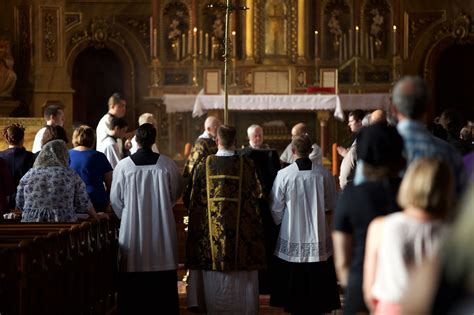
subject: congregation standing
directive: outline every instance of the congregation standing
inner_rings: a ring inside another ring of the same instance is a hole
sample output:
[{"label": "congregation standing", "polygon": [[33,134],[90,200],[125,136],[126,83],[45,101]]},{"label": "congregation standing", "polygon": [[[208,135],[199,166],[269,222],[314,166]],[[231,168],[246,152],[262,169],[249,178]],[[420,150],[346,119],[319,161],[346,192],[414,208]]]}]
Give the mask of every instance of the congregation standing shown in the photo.
[{"label": "congregation standing", "polygon": [[[311,139],[306,123],[296,123],[291,130],[292,141],[280,156],[264,142],[263,127],[253,124],[247,130],[249,146],[237,151],[236,129],[211,116],[204,121],[204,130],[193,145],[182,174],[173,160],[158,152],[156,120],[149,112],[140,116],[138,129],[127,133],[126,102],[117,92],[109,98],[108,111],[99,122],[95,133],[93,127],[82,125],[75,129],[72,138],[73,149],[68,151],[63,109],[56,104],[45,108],[46,125],[36,134],[33,154],[23,148],[24,129],[18,125],[8,126],[3,133],[10,149],[0,153],[0,170],[3,179],[0,194],[0,211],[18,208],[23,222],[75,222],[84,213],[95,219],[101,216],[115,216],[120,220],[119,249],[118,314],[129,314],[152,309],[170,314],[179,314],[177,285],[178,247],[173,208],[181,197],[189,215],[185,264],[188,269],[187,308],[193,312],[211,314],[258,314],[260,294],[270,294],[270,304],[293,314],[327,313],[341,308],[340,289],[344,292],[343,313],[401,314],[408,308],[404,301],[413,284],[410,275],[438,257],[445,257],[445,240],[463,239],[464,235],[450,234],[450,222],[466,215],[467,210],[456,212],[455,203],[466,190],[467,177],[461,153],[469,158],[469,148],[455,138],[452,113],[448,112],[440,119],[450,137],[443,140],[433,135],[422,123],[428,101],[428,90],[423,80],[415,77],[405,77],[395,84],[390,112],[377,110],[368,115],[368,126],[363,127],[364,112],[358,111],[349,112],[348,125],[353,136],[349,148],[337,147],[342,159],[339,178],[332,176],[324,166],[320,147]],[[441,259],[441,282],[426,300],[424,307],[451,307],[449,296],[444,286],[452,285],[449,271]],[[469,296],[468,289],[455,282],[464,296]]]}]

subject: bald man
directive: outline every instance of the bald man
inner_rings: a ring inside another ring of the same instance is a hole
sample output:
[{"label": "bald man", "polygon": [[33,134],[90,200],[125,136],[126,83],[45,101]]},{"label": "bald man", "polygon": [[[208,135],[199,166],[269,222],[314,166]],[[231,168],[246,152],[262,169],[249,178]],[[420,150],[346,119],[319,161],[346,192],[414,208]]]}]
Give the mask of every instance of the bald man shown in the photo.
[{"label": "bald man", "polygon": [[217,130],[220,125],[219,119],[213,116],[209,116],[205,121],[204,126],[204,131],[197,139],[194,144],[192,148],[189,156],[184,167],[183,176],[186,180],[187,177],[192,177],[192,173],[195,166],[203,159],[209,155],[217,153],[217,146],[215,140],[217,134]]},{"label": "bald man", "polygon": [[[295,160],[292,150],[291,142],[285,149],[279,158],[284,166],[292,164]],[[308,158],[314,163],[322,164],[322,153],[320,147],[314,142],[312,146],[312,151]],[[308,129],[305,123],[299,123],[294,125],[291,131],[292,139],[301,135],[306,134],[308,135]]]},{"label": "bald man", "polygon": [[382,123],[387,124],[387,120],[386,113],[385,111],[381,109],[376,109],[378,110],[374,110],[370,115],[369,124],[372,125],[378,123]]}]

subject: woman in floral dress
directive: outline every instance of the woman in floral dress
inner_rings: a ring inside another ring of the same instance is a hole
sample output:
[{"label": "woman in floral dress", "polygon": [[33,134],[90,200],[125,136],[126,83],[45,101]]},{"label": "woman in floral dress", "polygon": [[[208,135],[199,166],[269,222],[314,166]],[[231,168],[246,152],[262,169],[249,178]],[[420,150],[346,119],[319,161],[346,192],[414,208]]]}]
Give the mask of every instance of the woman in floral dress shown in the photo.
[{"label": "woman in floral dress", "polygon": [[16,203],[18,208],[22,211],[22,222],[73,222],[77,221],[77,213],[87,213],[92,217],[97,218],[97,214],[92,206],[83,181],[76,172],[68,167],[69,157],[65,142],[61,140],[54,140],[44,145],[33,166],[21,179],[17,189]]}]

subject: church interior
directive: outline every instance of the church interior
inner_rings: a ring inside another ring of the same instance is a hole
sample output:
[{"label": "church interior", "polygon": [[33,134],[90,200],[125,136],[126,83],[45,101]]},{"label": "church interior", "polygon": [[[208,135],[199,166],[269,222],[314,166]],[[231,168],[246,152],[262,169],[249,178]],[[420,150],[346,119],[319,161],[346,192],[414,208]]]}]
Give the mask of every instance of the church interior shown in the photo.
[{"label": "church interior", "polygon": [[[349,112],[360,109],[368,113],[379,108],[390,112],[394,84],[405,75],[417,75],[425,80],[432,92],[424,120],[426,124],[435,121],[445,109],[454,108],[468,121],[474,122],[474,1],[416,0],[233,0],[226,15],[226,0],[0,0],[0,128],[19,122],[25,127],[25,149],[31,150],[35,133],[46,124],[42,113],[49,104],[60,103],[64,112],[66,133],[72,135],[74,126],[85,124],[95,128],[107,110],[108,99],[114,93],[120,93],[127,105],[125,118],[130,130],[136,130],[141,113],[152,113],[158,122],[156,143],[160,153],[172,158],[181,169],[184,165],[191,145],[202,132],[205,119],[212,115],[236,127],[237,148],[248,145],[247,127],[253,124],[262,125],[265,142],[280,153],[292,139],[291,127],[300,122],[306,123],[310,135],[321,148],[323,163],[336,176],[341,159],[335,152],[336,145],[349,146],[352,141],[347,125]],[[187,209],[179,202],[175,209],[179,247],[179,260],[183,264]],[[97,224],[77,227],[76,236],[80,245],[83,229],[91,229],[98,233],[97,238],[107,244],[117,231],[115,227]],[[99,264],[110,258],[108,251],[99,251],[99,257],[85,255],[80,263]],[[30,281],[31,288],[46,288],[36,280],[48,281],[47,275]],[[21,314],[35,313],[30,302],[20,306]],[[261,314],[284,314],[268,306]],[[0,303],[6,303],[4,289],[0,286]],[[110,289],[97,283],[96,294]],[[107,273],[99,279],[107,281],[115,276]],[[73,283],[85,286],[92,277],[81,283],[72,278]],[[9,145],[1,140],[0,150],[5,150]],[[40,266],[34,265],[30,271],[33,275]],[[6,232],[0,232],[0,239],[6,239]],[[53,283],[59,293],[62,284]],[[25,295],[31,302],[40,299]],[[81,266],[71,264],[72,271]],[[109,305],[102,304],[104,314]]]}]

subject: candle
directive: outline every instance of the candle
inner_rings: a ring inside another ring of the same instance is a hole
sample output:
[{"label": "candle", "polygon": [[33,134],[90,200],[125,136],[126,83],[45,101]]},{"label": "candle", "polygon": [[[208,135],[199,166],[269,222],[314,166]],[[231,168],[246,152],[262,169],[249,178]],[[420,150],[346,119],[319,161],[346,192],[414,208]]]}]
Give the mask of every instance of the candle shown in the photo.
[{"label": "candle", "polygon": [[209,35],[207,32],[205,35],[205,49],[204,47],[205,55],[206,60],[209,56]]},{"label": "candle", "polygon": [[318,32],[316,29],[314,32],[314,52],[315,60],[318,56]]},{"label": "candle", "polygon": [[232,31],[232,57],[235,58],[236,58],[237,54],[237,48],[236,43],[237,45],[236,38],[236,31]]},{"label": "candle", "polygon": [[332,148],[332,174],[333,176],[337,176],[338,172],[337,152],[337,144],[335,143],[333,143]]},{"label": "candle", "polygon": [[355,28],[355,55],[357,56],[359,53],[359,28],[357,25]]},{"label": "candle", "polygon": [[186,35],[184,32],[182,35],[182,41],[181,39],[182,45],[182,54],[181,52],[182,58],[185,58],[186,54]]},{"label": "candle", "polygon": [[343,35],[343,46],[344,50],[343,57],[344,55],[344,60],[347,60],[347,37],[345,33]]},{"label": "candle", "polygon": [[176,41],[176,61],[179,61],[180,60],[181,46],[181,40],[179,37]]},{"label": "candle", "polygon": [[369,41],[370,57],[372,64],[374,60],[373,40],[373,38],[371,35]]},{"label": "candle", "polygon": [[192,55],[192,40],[193,40],[192,36],[192,32],[190,29],[188,32],[188,40],[187,45],[188,55]]},{"label": "candle", "polygon": [[392,38],[393,42],[393,55],[396,55],[397,53],[397,46],[396,37],[397,29],[396,25],[393,25],[393,40]]},{"label": "candle", "polygon": [[215,51],[214,46],[215,38],[216,37],[212,36],[211,41],[211,60],[214,60],[215,58]]},{"label": "candle", "polygon": [[153,30],[153,57],[157,58],[157,30],[155,27]]},{"label": "candle", "polygon": [[339,63],[343,62],[342,61],[342,47],[343,43],[341,35],[338,40],[339,40],[338,52],[339,56]]},{"label": "candle", "polygon": [[193,32],[193,55],[197,55],[198,40],[197,39],[197,27],[194,27]]},{"label": "candle", "polygon": [[150,42],[150,56],[153,57],[153,30],[152,32],[153,28],[153,19],[154,18],[150,17],[150,40],[149,38]]},{"label": "candle", "polygon": [[364,35],[365,41],[365,55],[366,59],[369,59],[369,37],[368,33],[365,33],[365,37]]},{"label": "candle", "polygon": [[349,29],[349,55],[352,57],[354,55],[353,46],[353,34],[352,29]]},{"label": "candle", "polygon": [[199,32],[199,55],[202,55],[203,53],[203,46],[204,42],[203,37],[203,32],[201,29]]}]

